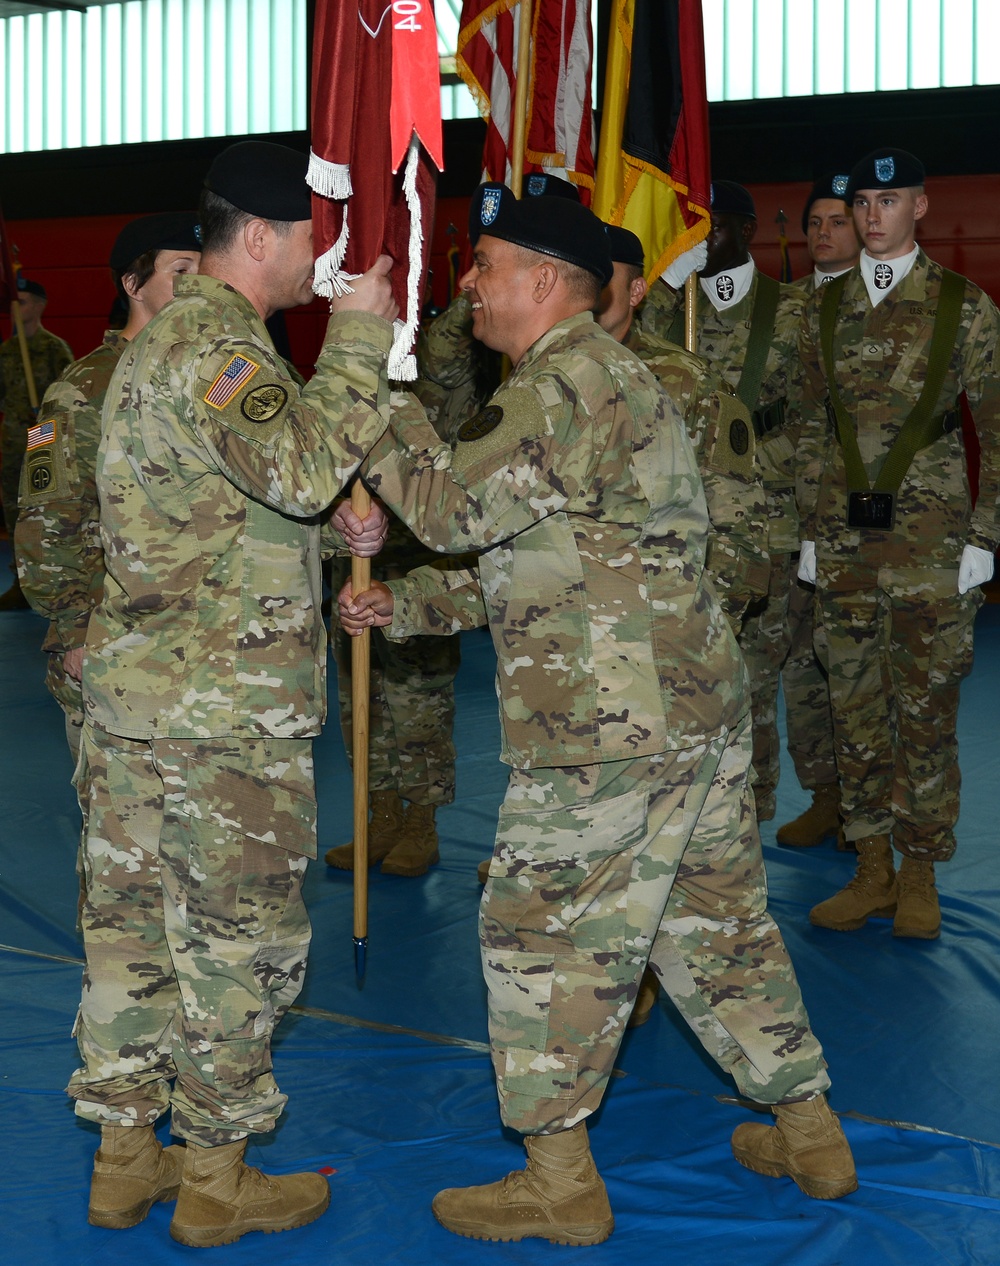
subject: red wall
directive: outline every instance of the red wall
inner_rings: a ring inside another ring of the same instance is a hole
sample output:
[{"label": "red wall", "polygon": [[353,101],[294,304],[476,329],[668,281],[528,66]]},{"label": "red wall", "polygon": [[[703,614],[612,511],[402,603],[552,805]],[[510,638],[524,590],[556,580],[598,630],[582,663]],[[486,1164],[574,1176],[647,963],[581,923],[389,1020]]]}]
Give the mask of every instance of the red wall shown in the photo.
[{"label": "red wall", "polygon": [[[68,342],[76,355],[84,354],[100,342],[114,294],[106,261],[116,234],[131,216],[104,216],[9,222],[10,241],[18,248],[25,275],[41,281],[50,293],[45,325]],[[933,259],[972,278],[1000,304],[1000,175],[950,178],[928,184],[930,208],[919,232],[921,242]],[[757,206],[759,229],[752,249],[757,264],[776,277],[779,270],[776,216],[781,208],[786,212],[794,276],[804,276],[809,267],[800,221],[809,184],[770,184],[751,186]],[[462,258],[466,257],[467,198],[440,199],[431,244],[434,301],[443,306],[448,299],[448,223],[456,225]],[[285,314],[295,362],[307,371],[315,360],[325,326],[326,304],[319,300],[308,306]],[[3,334],[9,331],[9,321],[3,317]]]}]

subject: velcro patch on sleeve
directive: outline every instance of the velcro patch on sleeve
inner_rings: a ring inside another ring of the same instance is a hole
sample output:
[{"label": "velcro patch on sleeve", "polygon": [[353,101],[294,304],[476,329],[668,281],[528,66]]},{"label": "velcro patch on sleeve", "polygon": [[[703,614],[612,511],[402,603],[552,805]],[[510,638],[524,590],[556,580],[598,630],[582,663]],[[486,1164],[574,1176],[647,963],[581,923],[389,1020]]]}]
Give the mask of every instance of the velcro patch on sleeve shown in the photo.
[{"label": "velcro patch on sleeve", "polygon": [[204,401],[215,409],[224,410],[233,398],[260,369],[259,364],[240,354],[234,354],[212,384],[204,397]]},{"label": "velcro patch on sleeve", "polygon": [[709,459],[710,466],[721,473],[732,475],[744,480],[752,480],[754,472],[756,445],[751,423],[746,408],[736,397],[724,392],[717,392],[714,397],[717,402],[718,421],[715,439]]},{"label": "velcro patch on sleeve", "polygon": [[56,439],[56,424],[54,419],[49,419],[30,427],[27,433],[26,452],[42,446],[54,444]]},{"label": "velcro patch on sleeve", "polygon": [[459,428],[452,466],[454,471],[465,474],[476,467],[483,475],[502,465],[514,455],[522,443],[552,433],[544,408],[535,391],[523,387],[503,392],[481,411]]}]

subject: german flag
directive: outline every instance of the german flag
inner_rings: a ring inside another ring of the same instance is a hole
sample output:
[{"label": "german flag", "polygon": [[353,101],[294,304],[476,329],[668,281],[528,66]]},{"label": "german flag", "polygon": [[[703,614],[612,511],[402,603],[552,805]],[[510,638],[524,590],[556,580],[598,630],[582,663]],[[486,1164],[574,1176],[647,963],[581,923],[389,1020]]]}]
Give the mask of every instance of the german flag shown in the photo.
[{"label": "german flag", "polygon": [[659,276],[670,261],[708,236],[710,224],[710,156],[701,0],[613,0],[594,202],[594,211],[605,221],[631,229],[644,244],[649,279]]}]

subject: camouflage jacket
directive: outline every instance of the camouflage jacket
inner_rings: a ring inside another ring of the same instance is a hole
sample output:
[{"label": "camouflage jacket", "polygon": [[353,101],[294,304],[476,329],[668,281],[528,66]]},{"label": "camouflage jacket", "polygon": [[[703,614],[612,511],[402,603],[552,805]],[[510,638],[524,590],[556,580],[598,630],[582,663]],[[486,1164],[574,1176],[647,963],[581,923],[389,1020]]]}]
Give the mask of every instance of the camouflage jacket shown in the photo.
[{"label": "camouflage jacket", "polygon": [[[518,767],[570,765],[620,759],[697,745],[735,723],[748,708],[747,680],[735,640],[703,567],[708,515],[691,445],[676,409],[641,362],[583,314],[558,323],[530,347],[486,409],[462,430],[454,453],[412,414],[394,410],[389,434],[373,449],[365,472],[375,491],[431,546],[445,553],[480,549],[479,578],[497,653],[504,761]],[[440,582],[454,590],[454,575]]]},{"label": "camouflage jacket", "polygon": [[[852,529],[846,526],[847,483],[842,452],[826,410],[827,384],[819,343],[820,294],[808,307],[802,328],[803,428],[799,459],[799,492],[804,538],[816,541],[818,584],[835,586],[857,566],[930,569],[938,574],[926,581],[954,594],[956,570],[966,543],[994,552],[1000,542],[1000,381],[996,359],[1000,315],[991,300],[974,284],[966,281],[959,332],[935,414],[951,414],[946,434],[915,454],[897,495],[895,527],[887,531]],[[875,479],[889,449],[918,398],[924,381],[943,269],[920,251],[911,270],[873,309],[859,267],[850,272],[840,302],[833,340],[838,392],[856,428],[860,452],[870,483]],[[965,391],[981,446],[979,497],[973,510],[968,479],[962,429],[956,410],[961,392]]]},{"label": "camouflage jacket", "polygon": [[40,421],[53,423],[52,441],[29,451],[22,469],[16,535],[18,571],[22,589],[34,609],[51,621],[42,649],[60,653],[84,644],[90,613],[103,591],[104,574],[95,473],[101,430],[101,413],[107,387],[126,343],[119,330],[108,330],[101,345],[75,363],[47,390],[39,412]]},{"label": "camouflage jacket", "polygon": [[[793,407],[786,415],[784,425],[757,438],[757,459],[768,506],[768,552],[784,553],[797,551],[800,537],[795,502],[795,449],[798,436],[797,413]],[[744,365],[759,274],[755,273],[751,288],[740,302],[720,313],[698,286],[697,352],[715,368],[734,391],[738,388]],[[781,288],[772,341],[769,349],[756,408],[761,410],[778,401],[794,400],[798,371],[798,332],[804,300],[801,290],[793,284]],[[638,313],[642,329],[669,341],[677,312],[683,312],[684,290],[675,291],[662,282],[654,283]]]},{"label": "camouflage jacket", "polygon": [[[31,405],[19,342],[15,334],[0,344],[0,403],[8,429],[13,426],[28,427],[34,423],[36,415]],[[40,402],[50,384],[60,377],[73,360],[73,355],[67,343],[43,327],[39,327],[27,343],[37,397]]]},{"label": "camouflage jacket", "polygon": [[458,427],[478,410],[475,353],[473,342],[470,304],[466,296],[460,293],[445,310],[421,328],[416,349],[419,376],[412,389],[420,401],[430,421],[444,442],[454,444]]},{"label": "camouflage jacket", "polygon": [[317,733],[325,712],[325,631],[321,615],[319,519],[386,425],[385,362],[392,332],[387,322],[359,312],[332,316],[312,381],[300,391],[249,300],[216,278],[186,275],[175,282],[175,297],[127,347],[108,388],[97,470],[106,579],[103,598],[91,617],[84,670],[84,698],[87,718],[122,737],[309,736]]},{"label": "camouflage jacket", "polygon": [[748,412],[729,387],[705,360],[640,328],[633,322],[623,343],[651,369],[681,413],[694,449],[706,496],[709,519],[707,565],[728,615],[738,622],[750,600],[767,592],[769,565],[767,553],[767,509],[755,456],[755,439]]}]

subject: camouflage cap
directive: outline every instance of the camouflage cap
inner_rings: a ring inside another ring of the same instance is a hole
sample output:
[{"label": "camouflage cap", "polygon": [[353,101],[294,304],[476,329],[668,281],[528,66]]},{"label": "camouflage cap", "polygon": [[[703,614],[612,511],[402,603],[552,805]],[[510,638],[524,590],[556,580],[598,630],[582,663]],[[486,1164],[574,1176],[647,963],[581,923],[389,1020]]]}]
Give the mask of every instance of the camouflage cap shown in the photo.
[{"label": "camouflage cap", "polygon": [[849,175],[841,173],[829,173],[816,180],[809,194],[803,210],[802,219],[802,227],[803,233],[807,232],[809,215],[813,204],[817,201],[827,199],[845,201],[849,180]]},{"label": "camouflage cap", "polygon": [[591,211],[579,203],[565,198],[548,196],[531,197],[519,202],[507,186],[491,182],[480,185],[473,196],[470,207],[469,236],[474,249],[482,233],[566,261],[595,275],[604,286],[612,279],[613,269],[605,226]]},{"label": "camouflage cap", "polygon": [[921,186],[925,180],[925,168],[921,161],[911,153],[901,149],[883,148],[872,152],[852,167],[844,197],[850,204],[859,189],[901,188]]}]

